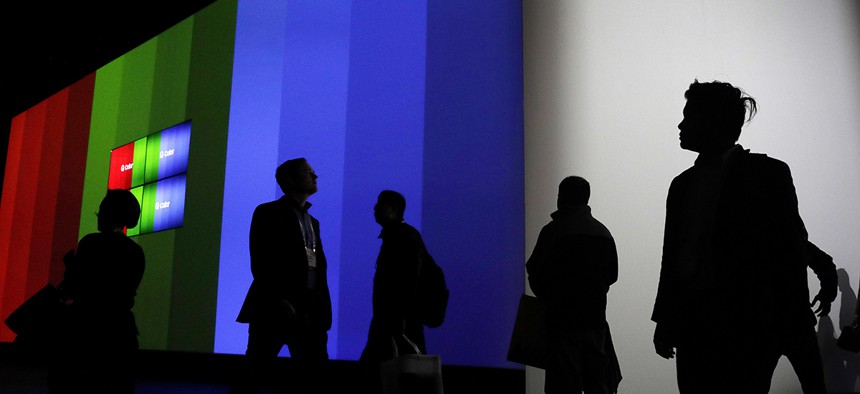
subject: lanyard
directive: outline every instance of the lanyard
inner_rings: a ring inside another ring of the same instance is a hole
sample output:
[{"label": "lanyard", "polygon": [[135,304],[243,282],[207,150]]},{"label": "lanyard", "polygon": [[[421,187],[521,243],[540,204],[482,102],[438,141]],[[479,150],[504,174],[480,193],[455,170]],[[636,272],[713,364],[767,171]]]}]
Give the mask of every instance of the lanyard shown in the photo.
[{"label": "lanyard", "polygon": [[301,211],[294,208],[295,212],[296,212],[306,247],[311,249],[311,250],[315,251],[315,239],[316,239],[312,223],[310,219],[310,215],[305,211]]}]

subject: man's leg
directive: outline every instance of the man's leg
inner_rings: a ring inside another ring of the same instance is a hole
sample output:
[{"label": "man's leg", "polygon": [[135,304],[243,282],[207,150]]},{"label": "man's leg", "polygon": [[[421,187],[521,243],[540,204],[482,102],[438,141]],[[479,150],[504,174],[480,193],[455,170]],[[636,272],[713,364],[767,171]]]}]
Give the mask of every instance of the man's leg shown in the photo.
[{"label": "man's leg", "polygon": [[245,356],[244,365],[240,374],[239,381],[230,392],[235,393],[255,393],[259,392],[265,381],[272,376],[272,370],[280,350],[283,346],[284,341],[274,328],[266,325],[251,323],[249,327],[248,343]]},{"label": "man's leg", "polygon": [[582,382],[583,364],[576,340],[572,329],[567,329],[550,325],[547,329],[548,358],[546,367],[544,392],[548,394],[569,393],[580,393],[583,388]]},{"label": "man's leg", "polygon": [[327,346],[327,331],[312,327],[304,326],[297,332],[289,337],[287,343],[296,373],[296,381],[302,393],[325,393],[328,383],[324,375],[325,364],[328,359]]},{"label": "man's leg", "polygon": [[783,345],[784,352],[798,377],[804,394],[824,394],[826,391],[822,360],[816,334],[812,326],[806,329],[786,336]]},{"label": "man's leg", "polygon": [[582,354],[583,371],[582,378],[584,393],[589,394],[609,394],[609,358],[605,351],[606,331],[602,329],[586,330],[578,331],[579,352]]},{"label": "man's leg", "polygon": [[744,392],[744,386],[742,377],[738,375],[738,369],[734,366],[728,351],[724,350],[714,343],[702,342],[690,342],[678,345],[676,352],[676,363],[679,392],[683,394],[708,394]]}]

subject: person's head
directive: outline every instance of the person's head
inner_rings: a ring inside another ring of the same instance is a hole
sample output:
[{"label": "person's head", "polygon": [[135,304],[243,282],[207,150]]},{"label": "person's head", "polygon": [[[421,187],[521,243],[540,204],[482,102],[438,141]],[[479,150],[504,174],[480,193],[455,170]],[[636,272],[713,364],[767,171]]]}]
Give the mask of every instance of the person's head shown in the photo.
[{"label": "person's head", "polygon": [[680,133],[680,144],[683,149],[701,153],[706,152],[717,152],[728,148],[735,144],[739,138],[743,124],[754,116],[757,111],[756,101],[742,90],[728,83],[717,81],[702,83],[695,80],[684,94],[687,102],[683,112],[684,118],[678,126]]},{"label": "person's head", "polygon": [[378,200],[374,207],[374,217],[377,223],[383,226],[387,224],[401,222],[403,219],[406,205],[406,201],[403,195],[395,191],[389,190],[383,190],[378,196]]},{"label": "person's head", "polygon": [[558,192],[557,205],[559,209],[587,205],[590,197],[590,186],[587,180],[578,176],[568,176],[561,181],[558,188]]},{"label": "person's head", "polygon": [[286,194],[303,194],[309,196],[313,194],[317,191],[317,184],[316,180],[318,177],[310,165],[305,158],[295,158],[284,162],[277,168],[275,176],[276,180],[282,191]]},{"label": "person's head", "polygon": [[98,223],[98,231],[103,232],[121,231],[124,228],[134,228],[137,224],[140,216],[141,210],[138,200],[130,191],[121,189],[109,189],[102,200],[97,213]]}]

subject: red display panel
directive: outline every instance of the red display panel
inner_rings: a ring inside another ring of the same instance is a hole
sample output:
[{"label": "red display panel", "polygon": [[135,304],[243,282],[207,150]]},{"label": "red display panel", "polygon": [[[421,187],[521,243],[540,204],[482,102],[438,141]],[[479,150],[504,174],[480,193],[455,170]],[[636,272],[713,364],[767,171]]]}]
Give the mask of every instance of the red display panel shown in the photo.
[{"label": "red display panel", "polygon": [[132,185],[132,176],[134,169],[134,143],[130,143],[111,151],[108,189],[130,189]]}]

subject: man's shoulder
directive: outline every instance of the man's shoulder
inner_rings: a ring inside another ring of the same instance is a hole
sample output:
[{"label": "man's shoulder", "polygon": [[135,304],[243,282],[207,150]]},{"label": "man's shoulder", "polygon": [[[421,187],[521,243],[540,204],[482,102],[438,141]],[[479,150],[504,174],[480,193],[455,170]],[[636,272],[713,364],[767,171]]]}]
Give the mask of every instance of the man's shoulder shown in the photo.
[{"label": "man's shoulder", "polygon": [[770,172],[785,172],[789,171],[789,167],[787,163],[779,159],[764,153],[745,151],[743,154],[739,155],[738,165],[746,168],[752,170]]},{"label": "man's shoulder", "polygon": [[406,222],[402,222],[401,225],[402,227],[402,231],[404,231],[412,233],[419,233],[419,231],[413,226]]},{"label": "man's shoulder", "polygon": [[401,241],[406,240],[416,240],[421,238],[420,232],[414,227],[406,222],[403,222],[396,225],[392,226],[383,233],[383,238],[387,238],[393,240],[397,240]]},{"label": "man's shoulder", "polygon": [[691,166],[683,171],[681,173],[674,177],[672,183],[674,184],[676,183],[683,182],[688,179],[692,176],[695,170],[695,166]]},{"label": "man's shoulder", "polygon": [[261,203],[256,206],[255,211],[270,211],[279,210],[286,205],[283,198],[278,199]]},{"label": "man's shoulder", "polygon": [[291,213],[291,210],[280,200],[275,200],[262,203],[256,206],[253,213],[253,217],[255,221],[262,221],[279,220],[284,217],[287,213]]}]

